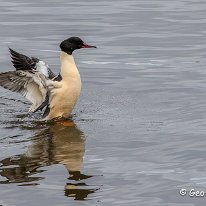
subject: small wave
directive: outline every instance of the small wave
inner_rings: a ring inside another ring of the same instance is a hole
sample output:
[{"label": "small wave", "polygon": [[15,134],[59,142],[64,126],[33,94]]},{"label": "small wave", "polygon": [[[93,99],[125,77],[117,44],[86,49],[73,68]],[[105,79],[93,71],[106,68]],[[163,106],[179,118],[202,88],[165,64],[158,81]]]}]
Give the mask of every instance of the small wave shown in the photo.
[{"label": "small wave", "polygon": [[119,64],[122,62],[104,62],[90,61],[82,61],[82,63],[89,64],[100,64],[104,65],[109,64]]},{"label": "small wave", "polygon": [[159,63],[145,62],[111,62],[113,61],[109,62],[105,61],[106,62],[91,61],[82,61],[82,63],[87,64],[92,64],[103,65],[114,64],[129,65],[136,66],[143,65],[156,66],[160,66],[163,65]]},{"label": "small wave", "polygon": [[166,170],[168,169],[164,170],[165,169],[161,170],[157,170],[145,171],[136,172],[139,174],[144,174],[148,175],[157,174],[162,174],[173,173],[176,171],[174,170],[170,169],[172,170]]},{"label": "small wave", "polygon": [[163,64],[159,64],[150,62],[130,62],[132,63],[129,62],[124,64],[129,65],[133,65],[134,66],[143,65],[156,66],[160,66]]},{"label": "small wave", "polygon": [[41,50],[37,49],[30,49],[28,50],[36,51],[45,52],[49,52],[60,53],[60,51],[58,50],[45,50],[39,49]]}]

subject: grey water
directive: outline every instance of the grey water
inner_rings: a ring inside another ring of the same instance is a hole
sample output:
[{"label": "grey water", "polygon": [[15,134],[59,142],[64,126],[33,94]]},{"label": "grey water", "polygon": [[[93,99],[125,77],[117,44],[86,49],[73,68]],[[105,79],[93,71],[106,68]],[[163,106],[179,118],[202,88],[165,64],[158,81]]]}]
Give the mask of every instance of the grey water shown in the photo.
[{"label": "grey water", "polygon": [[[14,70],[10,61],[8,47],[30,56],[35,56],[47,62],[57,75],[59,71],[59,42],[71,36],[79,36],[87,43],[98,46],[98,49],[82,49],[74,53],[75,59],[81,74],[83,85],[81,96],[70,121],[60,122],[40,123],[41,113],[33,114],[27,113],[30,103],[18,94],[0,88],[0,206],[71,205],[77,205],[182,206],[205,205],[206,197],[189,196],[190,189],[206,193],[206,17],[206,0],[131,0],[127,1],[61,0],[0,0],[0,72]],[[180,189],[187,189],[185,197],[180,195]]]}]

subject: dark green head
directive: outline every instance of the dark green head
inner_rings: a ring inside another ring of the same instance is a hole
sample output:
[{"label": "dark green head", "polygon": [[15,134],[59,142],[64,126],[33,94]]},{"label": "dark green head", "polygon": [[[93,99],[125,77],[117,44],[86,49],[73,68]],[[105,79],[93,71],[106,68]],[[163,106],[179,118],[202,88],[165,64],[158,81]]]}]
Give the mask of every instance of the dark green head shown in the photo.
[{"label": "dark green head", "polygon": [[96,46],[92,46],[85,43],[78,37],[71,37],[61,42],[60,47],[62,51],[68,53],[66,54],[72,55],[72,52],[77,49],[86,48],[96,48]]}]

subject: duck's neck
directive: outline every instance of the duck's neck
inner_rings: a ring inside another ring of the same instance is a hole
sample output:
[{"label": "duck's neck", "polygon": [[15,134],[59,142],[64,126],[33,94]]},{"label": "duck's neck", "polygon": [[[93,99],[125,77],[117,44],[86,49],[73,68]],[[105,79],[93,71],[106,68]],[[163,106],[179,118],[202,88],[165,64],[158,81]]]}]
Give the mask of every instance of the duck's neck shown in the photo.
[{"label": "duck's neck", "polygon": [[72,78],[80,78],[80,75],[75,63],[73,56],[66,53],[62,51],[60,55],[61,67],[61,73],[60,71],[63,80],[66,80]]}]

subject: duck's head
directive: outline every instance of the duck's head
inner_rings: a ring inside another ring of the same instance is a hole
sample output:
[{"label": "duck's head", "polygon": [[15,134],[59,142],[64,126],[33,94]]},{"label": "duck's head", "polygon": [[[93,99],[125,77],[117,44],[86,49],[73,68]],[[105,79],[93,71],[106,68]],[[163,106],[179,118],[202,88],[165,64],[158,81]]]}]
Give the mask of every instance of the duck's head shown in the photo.
[{"label": "duck's head", "polygon": [[71,55],[74,50],[84,48],[96,48],[96,46],[92,46],[87,44],[84,42],[83,41],[83,40],[78,37],[71,37],[61,42],[60,47],[62,51],[67,53],[67,54]]}]

